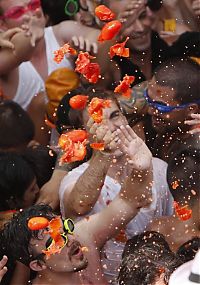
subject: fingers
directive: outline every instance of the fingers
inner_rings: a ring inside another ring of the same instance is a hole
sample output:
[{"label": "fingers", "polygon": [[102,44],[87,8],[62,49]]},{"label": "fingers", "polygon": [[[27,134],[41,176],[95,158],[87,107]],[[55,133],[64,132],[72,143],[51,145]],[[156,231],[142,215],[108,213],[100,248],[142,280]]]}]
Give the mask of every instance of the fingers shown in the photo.
[{"label": "fingers", "polygon": [[7,48],[14,49],[14,44],[8,40],[1,40],[0,46],[3,48]]},{"label": "fingers", "polygon": [[0,269],[2,269],[6,264],[8,260],[7,256],[4,255],[2,259],[0,261]]},{"label": "fingers", "polygon": [[200,114],[191,114],[191,117],[195,119],[198,119],[200,124]]},{"label": "fingers", "polygon": [[192,119],[194,120],[187,120],[186,119],[185,124],[190,125],[195,125],[200,124],[200,120],[196,119]]},{"label": "fingers", "polygon": [[77,48],[77,49],[89,52],[94,53],[96,54],[98,51],[98,47],[97,43],[93,42],[91,44],[90,40],[86,39],[85,40],[82,36],[78,37],[74,36],[71,41],[75,48]]},{"label": "fingers", "polygon": [[5,266],[8,260],[7,256],[3,256],[3,257],[0,262],[0,283],[3,276],[4,276],[7,271],[7,267]]},{"label": "fingers", "polygon": [[195,134],[199,133],[200,135],[200,128],[196,128],[194,129],[189,131],[190,134]]},{"label": "fingers", "polygon": [[5,32],[5,37],[9,39],[13,37],[16,33],[22,32],[22,29],[18,27],[15,28],[11,29],[9,29],[9,30]]}]

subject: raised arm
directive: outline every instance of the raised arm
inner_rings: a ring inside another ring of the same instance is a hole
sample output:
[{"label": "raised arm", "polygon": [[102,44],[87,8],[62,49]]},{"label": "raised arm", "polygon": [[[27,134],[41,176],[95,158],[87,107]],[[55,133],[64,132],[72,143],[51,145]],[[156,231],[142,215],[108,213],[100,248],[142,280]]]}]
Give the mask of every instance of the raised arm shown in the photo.
[{"label": "raised arm", "polygon": [[98,248],[101,248],[107,240],[117,235],[119,231],[127,225],[137,214],[140,208],[148,206],[151,202],[151,191],[153,179],[152,166],[152,157],[151,153],[145,144],[140,138],[136,136],[132,129],[129,127],[119,129],[118,134],[120,139],[123,144],[121,144],[121,150],[127,154],[127,162],[132,164],[133,168],[131,176],[127,178],[120,192],[112,202],[103,210],[101,212],[90,217],[89,221],[83,221],[84,228],[92,235]]},{"label": "raised arm", "polygon": [[[77,216],[84,215],[90,212],[94,206],[99,197],[104,181],[112,159],[112,152],[109,156],[109,153],[94,151],[88,167],[81,176],[76,180],[75,178],[70,184],[70,181],[67,183],[64,195],[65,215],[69,217],[76,218]],[[114,146],[117,147],[114,143],[114,134],[109,130],[107,126],[100,124],[95,123],[91,118],[88,124],[90,127],[90,132],[96,137],[97,141],[104,141],[105,145],[105,149],[112,145],[114,150]]]},{"label": "raised arm", "polygon": [[[18,28],[18,30],[14,29],[9,30],[0,35],[6,38],[7,42],[4,41],[2,46],[0,50],[0,76],[8,74],[10,71],[20,65],[21,63],[30,59],[35,49],[35,46],[40,40],[43,37],[44,31],[40,21],[40,15],[36,14],[28,19],[26,22],[27,31]],[[7,46],[8,41],[12,42],[11,43],[12,49]]]}]

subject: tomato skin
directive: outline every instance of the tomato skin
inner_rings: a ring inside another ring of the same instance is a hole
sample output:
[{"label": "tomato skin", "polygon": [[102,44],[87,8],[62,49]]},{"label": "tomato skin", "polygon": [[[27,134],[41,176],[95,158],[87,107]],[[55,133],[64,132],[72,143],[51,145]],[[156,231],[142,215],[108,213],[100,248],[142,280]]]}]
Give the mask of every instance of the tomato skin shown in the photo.
[{"label": "tomato skin", "polygon": [[95,15],[102,21],[110,21],[114,19],[115,18],[115,14],[107,7],[104,5],[100,5],[96,7],[95,11]]},{"label": "tomato skin", "polygon": [[110,56],[111,60],[115,55],[122,57],[129,57],[130,53],[130,52],[129,48],[125,48],[125,46],[126,42],[130,39],[129,38],[128,36],[125,41],[121,43],[118,43],[110,47]]},{"label": "tomato skin", "polygon": [[28,228],[31,230],[38,230],[43,229],[47,227],[48,227],[49,223],[49,220],[44,217],[35,217],[31,218],[28,222]]},{"label": "tomato skin", "polygon": [[103,27],[100,35],[99,36],[98,41],[102,42],[104,41],[113,39],[117,34],[121,28],[122,25],[120,21],[116,20],[113,20],[113,21],[106,23],[104,27]]},{"label": "tomato skin", "polygon": [[87,139],[88,135],[86,131],[84,130],[72,130],[74,131],[70,131],[65,134],[62,134],[59,139],[59,142],[58,143],[61,148],[65,148],[65,145],[68,144],[69,140],[73,143],[82,142]]},{"label": "tomato skin", "polygon": [[117,93],[121,93],[122,95],[122,96],[126,97],[130,97],[131,92],[130,85],[131,84],[134,82],[135,78],[136,77],[132,76],[125,75],[123,79],[120,83],[115,89],[114,92]]},{"label": "tomato skin", "polygon": [[104,142],[100,143],[102,142],[98,143],[91,143],[90,146],[92,149],[99,150],[103,151],[105,147],[105,143]]},{"label": "tomato skin", "polygon": [[80,95],[73,96],[71,99],[70,97],[69,104],[71,107],[72,108],[78,110],[83,110],[86,106],[88,98],[88,96],[79,94]]}]

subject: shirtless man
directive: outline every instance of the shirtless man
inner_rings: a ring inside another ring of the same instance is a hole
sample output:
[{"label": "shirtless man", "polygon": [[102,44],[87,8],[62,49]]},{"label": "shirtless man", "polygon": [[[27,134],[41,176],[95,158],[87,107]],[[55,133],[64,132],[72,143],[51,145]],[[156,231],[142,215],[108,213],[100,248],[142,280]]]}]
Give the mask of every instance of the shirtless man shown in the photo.
[{"label": "shirtless man", "polygon": [[155,220],[150,227],[150,229],[157,231],[163,234],[168,242],[171,248],[175,251],[184,243],[189,240],[195,237],[200,237],[200,209],[199,205],[200,185],[200,174],[199,176],[200,158],[199,149],[188,147],[188,149],[185,145],[185,150],[181,151],[169,160],[169,163],[167,173],[167,177],[170,190],[176,202],[183,206],[187,204],[192,211],[192,216],[190,219],[183,221],[175,215],[172,217],[164,217],[160,219]]},{"label": "shirtless man", "polygon": [[[55,254],[48,259],[42,254],[42,250],[49,246],[49,234],[44,234],[44,230],[35,233],[30,231],[27,226],[27,222],[31,217],[38,216],[43,216],[50,220],[55,216],[50,207],[43,205],[36,205],[18,214],[8,225],[5,229],[3,235],[3,239],[6,243],[6,247],[12,256],[28,266],[35,271],[37,271],[37,275],[33,283],[35,285],[46,284],[86,284],[107,284],[102,272],[100,260],[100,252],[106,241],[116,235],[138,212],[140,208],[148,206],[151,200],[152,168],[152,157],[150,152],[141,139],[127,129],[118,132],[119,142],[119,149],[126,152],[128,159],[134,163],[134,169],[119,193],[109,206],[97,214],[91,216],[76,223],[75,226],[74,235],[68,235],[68,241],[59,254]],[[81,246],[86,246],[89,252],[83,253]],[[125,141],[125,146],[121,148],[121,141]]]}]

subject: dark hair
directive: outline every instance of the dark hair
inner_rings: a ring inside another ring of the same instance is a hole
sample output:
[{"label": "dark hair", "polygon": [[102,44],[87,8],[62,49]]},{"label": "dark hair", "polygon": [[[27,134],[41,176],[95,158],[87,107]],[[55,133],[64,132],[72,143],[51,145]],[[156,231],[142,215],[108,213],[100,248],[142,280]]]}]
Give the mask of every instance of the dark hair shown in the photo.
[{"label": "dark hair", "polygon": [[156,69],[154,74],[157,84],[161,86],[166,86],[174,89],[175,93],[175,99],[182,104],[188,103],[192,103],[195,101],[200,99],[199,96],[200,90],[199,83],[200,65],[189,58],[174,58],[167,61],[159,65]]},{"label": "dark hair", "polygon": [[57,118],[56,127],[59,134],[63,134],[62,133],[65,129],[64,125],[65,126],[70,126],[73,128],[77,129],[83,127],[82,124],[81,112],[77,110],[72,109],[69,104],[69,100],[74,96],[80,94],[85,94],[87,90],[82,87],[80,87],[70,92],[64,96],[60,102],[60,103],[57,110]]},{"label": "dark hair", "polygon": [[163,2],[162,0],[148,0],[147,3],[147,5],[151,10],[155,12],[159,10],[162,6]]},{"label": "dark hair", "polygon": [[4,249],[6,254],[13,257],[13,259],[19,261],[29,267],[29,263],[34,259],[34,255],[30,248],[30,242],[31,238],[39,239],[39,231],[31,231],[28,227],[28,222],[30,218],[40,216],[47,218],[50,221],[54,216],[52,208],[48,205],[35,205],[31,207],[22,211],[17,214],[15,214],[13,218],[10,222],[6,224],[3,231],[1,232]]},{"label": "dark hair", "polygon": [[26,146],[34,137],[34,132],[35,132],[33,123],[27,112],[22,109],[21,106],[14,102],[5,100],[7,101],[4,101],[0,102],[0,149],[2,150],[6,150],[10,148],[17,148],[22,146]]},{"label": "dark hair", "polygon": [[56,152],[46,146],[38,145],[39,146],[28,147],[23,154],[23,157],[33,165],[33,167],[36,177],[38,187],[41,188],[45,183],[49,181],[53,173],[57,157],[57,156]]},{"label": "dark hair", "polygon": [[[168,163],[167,174],[167,180],[171,194],[177,202],[184,201],[181,199],[186,199],[189,204],[193,205],[199,199],[200,191],[200,177],[199,173],[200,165],[200,150],[196,149],[188,148],[177,153],[169,159]],[[173,189],[173,184],[177,182],[178,183],[176,189]]]},{"label": "dark hair", "polygon": [[170,276],[175,269],[182,264],[182,263],[174,253],[170,250],[168,245],[163,236],[155,232],[148,232],[137,236],[127,242],[132,245],[133,249],[126,250],[126,252],[123,257],[118,278],[119,284],[128,285],[149,285],[154,283],[159,276],[163,273],[165,282],[167,285]]},{"label": "dark hair", "polygon": [[48,15],[49,17],[49,24],[51,25],[55,25],[63,21],[68,20],[69,20],[69,16],[66,15],[65,10],[66,0],[41,0],[41,5],[44,15]]},{"label": "dark hair", "polygon": [[57,130],[60,134],[62,133],[64,129],[63,127],[64,125],[69,126],[76,129],[81,128],[83,128],[82,112],[78,110],[75,110],[70,107],[69,102],[70,98],[78,94],[83,94],[89,96],[88,101],[90,101],[95,97],[101,98],[104,99],[110,99],[115,101],[119,108],[120,110],[121,108],[115,96],[115,92],[101,89],[95,89],[92,87],[90,87],[86,89],[82,87],[74,90],[65,95],[61,101],[57,110],[57,119],[56,126]]},{"label": "dark hair", "polygon": [[160,233],[153,231],[147,231],[145,232],[134,236],[126,242],[122,256],[122,258],[123,258],[128,255],[134,253],[134,251],[143,246],[157,247],[158,246],[163,248],[162,252],[165,251],[171,251],[169,246],[164,236]]},{"label": "dark hair", "polygon": [[9,201],[12,201],[14,209],[18,209],[21,207],[20,203],[23,199],[24,194],[27,189],[31,184],[35,178],[35,174],[30,163],[24,159],[18,154],[13,152],[11,153],[1,153],[0,156],[0,193],[1,197],[0,202],[0,211],[13,210],[10,206]]},{"label": "dark hair", "polygon": [[186,242],[182,245],[181,245],[177,251],[177,256],[185,263],[191,260],[193,260],[197,252],[200,248],[200,238],[198,237],[194,237],[194,238]]}]

